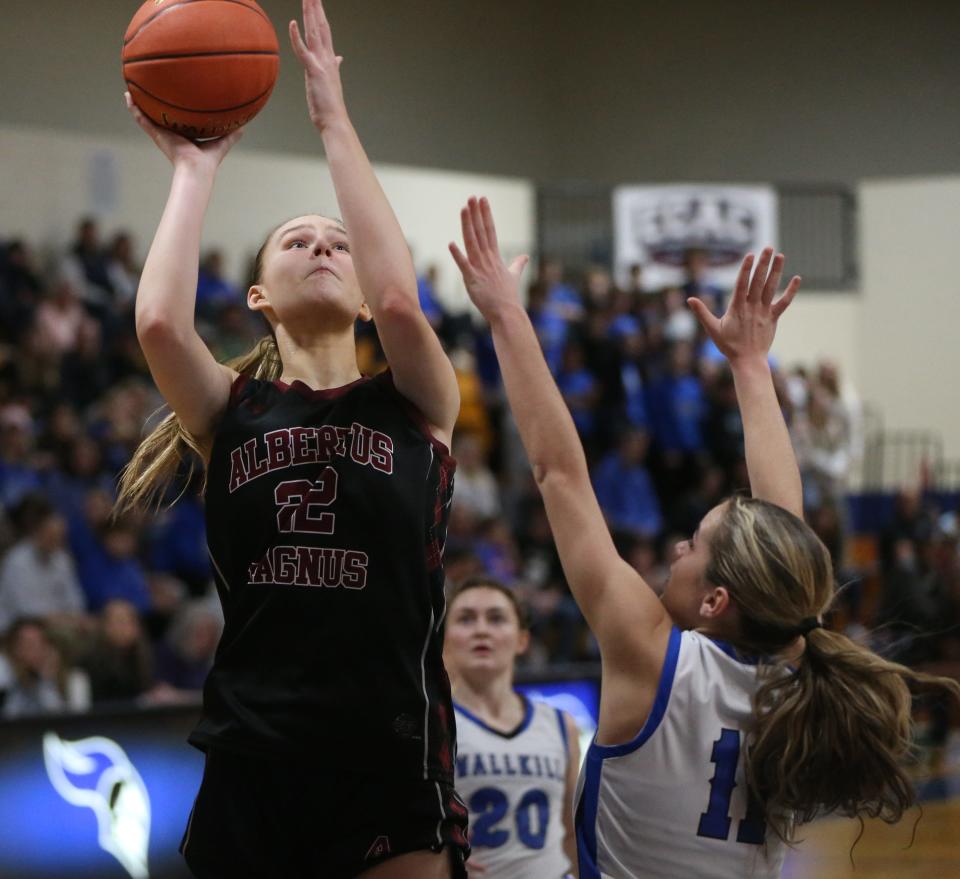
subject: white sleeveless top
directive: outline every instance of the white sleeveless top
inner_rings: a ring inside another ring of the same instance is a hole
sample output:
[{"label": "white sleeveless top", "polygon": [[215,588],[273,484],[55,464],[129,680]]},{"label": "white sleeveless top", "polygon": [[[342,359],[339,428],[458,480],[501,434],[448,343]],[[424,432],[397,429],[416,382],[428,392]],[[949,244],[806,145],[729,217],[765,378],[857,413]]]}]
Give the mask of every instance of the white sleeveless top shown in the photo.
[{"label": "white sleeveless top", "polygon": [[632,742],[615,746],[590,745],[578,780],[575,811],[580,879],[735,879],[774,879],[779,876],[786,849],[774,833],[768,833],[748,801],[742,750],[752,712],[751,701],[758,684],[756,665],[738,658],[731,646],[694,632],[672,629],[661,678],[649,718]]},{"label": "white sleeveless top", "polygon": [[569,750],[563,716],[559,710],[544,703],[532,702],[521,694],[526,710],[522,723],[511,734],[496,731],[466,709],[454,702],[457,732],[456,789],[468,806],[472,857],[488,868],[485,877],[492,879],[560,879],[572,869],[562,847],[565,830],[562,821]]}]

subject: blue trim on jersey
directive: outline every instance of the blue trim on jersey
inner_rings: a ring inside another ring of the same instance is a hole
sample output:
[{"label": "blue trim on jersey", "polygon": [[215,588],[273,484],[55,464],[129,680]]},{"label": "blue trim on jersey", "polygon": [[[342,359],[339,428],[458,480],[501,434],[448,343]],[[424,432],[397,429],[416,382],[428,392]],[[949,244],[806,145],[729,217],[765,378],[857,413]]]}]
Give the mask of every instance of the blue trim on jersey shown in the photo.
[{"label": "blue trim on jersey", "polygon": [[581,796],[576,808],[575,825],[580,875],[580,879],[602,879],[597,863],[597,843],[596,828],[600,786],[604,759],[631,753],[647,741],[660,725],[667,709],[677,666],[682,634],[679,628],[673,627],[670,634],[656,695],[650,714],[637,736],[631,742],[614,746],[602,746],[593,741],[589,747],[583,767],[584,781]]},{"label": "blue trim on jersey", "polygon": [[583,768],[584,775],[584,783],[575,814],[575,829],[578,857],[579,879],[602,879],[597,864],[597,844],[596,829],[599,795],[603,758],[596,753],[592,744],[587,753]]},{"label": "blue trim on jersey", "polygon": [[590,746],[590,750],[595,751],[604,758],[620,756],[633,752],[647,741],[659,726],[667,709],[677,665],[682,635],[681,630],[674,626],[671,631],[655,698],[650,714],[635,739],[623,744],[610,746],[599,745],[594,741]]},{"label": "blue trim on jersey", "polygon": [[742,653],[735,647],[728,642],[712,638],[705,636],[725,654],[739,663],[748,665],[757,666],[760,662],[760,657]]},{"label": "blue trim on jersey", "polygon": [[483,729],[502,738],[511,739],[519,735],[529,727],[533,717],[533,703],[523,694],[518,692],[517,694],[523,700],[525,707],[525,716],[519,725],[512,732],[505,732],[495,729],[464,707],[455,701],[453,703],[455,711],[460,713]]},{"label": "blue trim on jersey", "polygon": [[567,730],[563,713],[561,709],[555,708],[557,718],[559,726],[561,738],[563,743],[565,754],[569,761],[570,753]]}]

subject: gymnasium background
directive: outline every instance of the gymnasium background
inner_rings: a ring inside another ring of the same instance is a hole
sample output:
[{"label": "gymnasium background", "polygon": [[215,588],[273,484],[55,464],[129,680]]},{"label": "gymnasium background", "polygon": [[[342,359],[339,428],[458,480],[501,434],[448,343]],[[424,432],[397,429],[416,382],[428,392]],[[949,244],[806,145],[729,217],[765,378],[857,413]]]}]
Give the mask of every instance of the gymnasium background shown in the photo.
[{"label": "gymnasium background", "polygon": [[[469,194],[486,194],[494,204],[504,250],[563,261],[566,281],[578,292],[593,268],[614,258],[611,196],[620,186],[683,183],[765,186],[776,195],[779,245],[806,284],[780,329],[774,351],[787,393],[802,366],[809,390],[825,361],[832,362],[858,437],[841,488],[852,497],[837,512],[842,567],[853,584],[836,622],[862,631],[884,622],[897,583],[925,607],[936,653],[922,659],[948,669],[960,662],[950,631],[958,619],[956,492],[960,478],[960,412],[953,397],[959,363],[954,337],[960,316],[956,231],[960,226],[960,66],[956,50],[960,5],[946,2],[759,3],[499,2],[328,0],[351,115],[406,231],[425,287],[430,284],[466,388],[477,391],[465,454],[491,466],[506,522],[526,510],[523,468],[480,349],[474,351],[466,302],[445,249],[458,230],[457,210]],[[124,110],[119,59],[121,38],[136,2],[40,0],[5,6],[0,36],[0,253],[19,240],[32,255],[39,302],[72,278],[63,268],[82,217],[94,217],[104,247],[121,231],[130,235],[132,264],[143,259],[166,197],[170,168]],[[159,691],[142,686],[143,715],[113,704],[76,719],[12,720],[0,725],[0,811],[7,829],[0,847],[0,876],[125,876],[139,869],[97,843],[97,809],[56,792],[41,747],[46,732],[68,742],[99,736],[130,739],[125,752],[150,789],[149,775],[187,775],[199,765],[180,735],[195,707],[183,686]],[[58,439],[50,430],[63,360],[23,384],[15,366],[31,356],[24,328],[10,323],[35,314],[28,306],[3,309],[0,481],[5,554],[25,538],[22,498],[32,491],[84,518],[83,492],[98,489],[134,439],[116,424],[148,412],[151,396],[137,384],[135,354],[122,350],[119,383],[88,399],[79,391],[64,398],[76,424]],[[206,225],[205,248],[221,251],[223,289],[242,283],[250,256],[273,224],[305,210],[334,211],[333,193],[304,107],[302,77],[282,32],[299,2],[263,0],[281,38],[281,75],[274,95],[224,165]],[[960,751],[955,710],[945,743],[930,743],[917,764],[928,802],[914,849],[903,852],[912,826],[868,830],[853,873],[846,853],[855,834],[844,821],[813,829],[788,869],[794,877],[960,875],[960,849],[948,833]],[[591,649],[555,582],[534,589],[528,548],[537,538],[475,521],[455,544],[454,573],[480,565],[511,576],[539,602],[544,635],[524,674],[541,685],[572,678],[581,703],[590,703]],[[183,629],[214,615],[204,603],[202,565],[171,561],[177,527],[193,527],[187,510],[131,528],[136,548],[121,559],[123,575],[146,589],[138,617],[150,650],[164,641],[174,620]],[[172,849],[190,801],[161,787],[153,803],[149,875],[181,875]],[[204,319],[224,351],[249,330],[233,310],[215,308]],[[626,536],[624,546],[654,568],[664,563],[663,530]],[[69,454],[81,436],[93,439],[99,460],[80,475]],[[937,726],[942,708],[920,705],[921,732]],[[880,872],[889,848],[901,860],[891,873]]]}]

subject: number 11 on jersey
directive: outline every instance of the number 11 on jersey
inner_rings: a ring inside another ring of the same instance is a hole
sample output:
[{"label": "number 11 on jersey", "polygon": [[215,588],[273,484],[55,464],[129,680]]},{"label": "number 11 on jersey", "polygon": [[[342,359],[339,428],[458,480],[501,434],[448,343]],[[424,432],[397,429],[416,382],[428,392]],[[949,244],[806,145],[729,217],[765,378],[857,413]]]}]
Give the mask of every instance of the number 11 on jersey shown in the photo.
[{"label": "number 11 on jersey", "polygon": [[[713,745],[711,760],[716,768],[710,783],[710,793],[707,811],[701,814],[698,830],[698,836],[722,840],[729,839],[731,820],[729,816],[730,803],[733,791],[736,786],[736,774],[741,748],[741,735],[738,730],[723,728],[720,737]],[[759,803],[748,787],[746,816],[738,823],[736,842],[759,845],[764,843],[766,829]]]}]

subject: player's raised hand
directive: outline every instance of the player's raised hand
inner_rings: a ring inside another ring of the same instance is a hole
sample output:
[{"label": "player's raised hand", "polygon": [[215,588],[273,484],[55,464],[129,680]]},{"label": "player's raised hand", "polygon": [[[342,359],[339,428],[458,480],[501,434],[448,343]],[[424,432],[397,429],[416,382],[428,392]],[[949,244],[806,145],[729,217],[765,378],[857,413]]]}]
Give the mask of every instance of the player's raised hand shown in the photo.
[{"label": "player's raised hand", "polygon": [[800,286],[801,278],[794,275],[781,297],[774,303],[781,278],[784,262],[783,254],[774,254],[773,248],[766,248],[761,253],[752,277],[751,273],[754,263],[754,254],[747,254],[742,263],[726,313],[719,320],[702,301],[694,297],[688,299],[688,304],[720,351],[732,362],[755,356],[766,357],[774,339],[777,321],[793,300]]},{"label": "player's raised hand", "polygon": [[302,0],[303,18],[303,34],[295,20],[288,23],[292,49],[304,68],[306,93],[309,114],[312,122],[322,132],[325,127],[346,113],[339,68],[343,59],[334,52],[331,30],[321,0]]},{"label": "player's raised hand", "polygon": [[518,304],[519,300],[519,279],[530,258],[525,255],[514,258],[509,267],[504,263],[499,250],[495,226],[489,203],[485,197],[479,200],[472,197],[461,211],[462,232],[466,254],[454,243],[450,243],[449,249],[462,274],[469,297],[489,322],[502,307]]},{"label": "player's raised hand", "polygon": [[129,92],[124,92],[126,105],[136,121],[173,165],[178,166],[184,165],[216,171],[225,156],[242,135],[242,129],[238,129],[222,137],[197,143],[172,131],[156,125],[135,105]]}]

